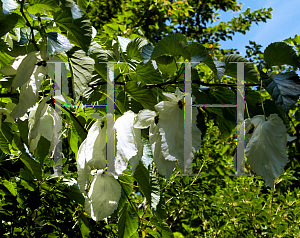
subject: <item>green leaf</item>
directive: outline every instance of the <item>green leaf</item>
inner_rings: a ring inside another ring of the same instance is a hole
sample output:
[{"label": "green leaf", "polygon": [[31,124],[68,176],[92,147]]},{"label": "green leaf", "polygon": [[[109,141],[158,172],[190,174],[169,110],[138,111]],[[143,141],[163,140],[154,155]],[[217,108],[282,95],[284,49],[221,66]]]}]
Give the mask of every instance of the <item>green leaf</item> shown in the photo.
[{"label": "green leaf", "polygon": [[[224,57],[222,60],[226,65],[225,66],[225,72],[224,74],[234,78],[237,78],[237,64],[235,63],[229,63],[232,62],[247,62],[249,61],[240,55],[232,54]],[[258,78],[257,76],[258,74],[253,65],[253,63],[250,63],[245,64],[244,68],[245,80],[245,81],[253,83],[257,83],[258,82]]]},{"label": "green leaf", "polygon": [[105,62],[112,61],[118,61],[117,58],[117,57],[113,51],[109,50],[107,50],[97,49],[92,51],[92,54],[89,56],[95,60],[95,69],[100,76],[104,79],[107,80],[107,63]]},{"label": "green leaf", "polygon": [[29,153],[28,154],[19,136],[15,134],[13,140],[18,149],[23,153],[20,156],[21,161],[25,164],[28,169],[33,173],[38,180],[41,180],[42,178],[42,173],[40,163],[39,163],[32,158]]},{"label": "green leaf", "polygon": [[28,126],[28,119],[27,119],[23,121],[19,118],[17,120],[17,124],[19,129],[21,138],[23,142],[27,145],[28,145],[28,135],[29,131]]},{"label": "green leaf", "polygon": [[210,56],[206,48],[202,45],[198,43],[194,42],[191,43],[189,43],[187,49],[189,52],[191,57],[191,61],[196,62],[202,62],[206,60],[208,56],[209,58]]},{"label": "green leaf", "polygon": [[49,150],[51,142],[47,140],[47,139],[42,136],[41,136],[38,143],[36,150],[34,152],[35,157],[39,162],[41,165],[42,167],[44,162],[44,161],[48,154],[49,154]]},{"label": "green leaf", "polygon": [[[188,45],[187,49],[189,52],[191,56],[191,61],[194,62],[202,62],[204,63],[212,70],[219,80],[221,79],[223,75],[225,70],[224,68],[225,64],[223,62],[219,61],[214,61],[211,55],[209,55],[209,53],[207,49],[202,45],[198,43],[194,42],[193,42]],[[194,67],[199,63],[192,63],[192,67]]]},{"label": "green leaf", "polygon": [[155,174],[151,171],[147,170],[140,160],[138,167],[137,165],[134,175],[134,177],[137,181],[141,190],[151,206],[152,209],[156,210],[156,208],[159,202],[160,198],[160,194],[158,182],[157,182]]},{"label": "green leaf", "polygon": [[[196,97],[196,100],[197,104],[217,104],[217,103],[216,99],[212,96],[202,91],[199,91],[198,87],[193,87],[192,90],[192,95]],[[222,110],[223,109],[219,108],[206,107],[202,109],[204,109],[210,113],[213,113],[217,115],[222,117],[223,115]]]},{"label": "green leaf", "polygon": [[156,215],[157,220],[161,222],[165,220],[165,209],[166,209],[164,196],[162,195],[161,194],[160,199],[155,212],[155,217]]},{"label": "green leaf", "polygon": [[84,130],[82,126],[84,126],[85,122],[85,119],[81,116],[76,116],[77,120],[70,114],[69,113],[63,106],[62,108],[66,114],[72,121],[77,133],[78,134],[80,139],[81,139],[80,143],[82,143],[82,141],[84,141],[87,136],[87,132]]},{"label": "green leaf", "polygon": [[29,0],[29,1],[31,5],[28,9],[29,12],[34,15],[40,12],[43,13],[43,9],[48,10],[50,10],[55,11],[60,9],[60,1],[58,0]]},{"label": "green leaf", "polygon": [[90,83],[92,78],[92,74],[94,69],[94,60],[86,55],[86,53],[82,50],[75,46],[72,50],[67,53],[67,54],[69,58],[71,67],[73,74],[72,83],[73,87],[73,91],[75,95],[75,103],[77,103],[82,93],[87,90],[88,86],[88,83]]},{"label": "green leaf", "polygon": [[23,168],[25,169],[21,168],[20,171],[20,177],[28,181],[30,181],[34,179],[34,176],[30,170],[26,167]]},{"label": "green leaf", "polygon": [[89,234],[90,233],[89,224],[87,217],[83,214],[81,213],[79,216],[78,220],[79,224],[82,237],[82,238],[86,238],[90,237]]},{"label": "green leaf", "polygon": [[116,95],[115,102],[116,106],[120,111],[122,114],[129,110],[131,110],[135,113],[138,113],[139,111],[144,109],[144,107],[137,101],[132,98],[127,97],[127,95],[122,89],[122,91],[117,94],[119,95]]},{"label": "green leaf", "polygon": [[68,192],[65,192],[65,193],[69,198],[77,203],[78,203],[84,206],[85,202],[85,199],[81,192],[77,183],[76,183],[71,186],[70,187]]},{"label": "green leaf", "polygon": [[2,67],[10,65],[12,60],[15,58],[13,57],[12,57],[6,53],[2,52],[0,52],[0,68],[2,68]]},{"label": "green leaf", "polygon": [[201,109],[197,108],[198,109],[197,120],[197,126],[201,132],[202,133],[201,136],[202,141],[205,135],[207,130],[207,126],[205,122],[205,116]]},{"label": "green leaf", "polygon": [[[146,84],[149,84],[162,83],[163,81],[159,72],[149,65],[150,64],[145,65],[141,62],[142,63],[138,64],[135,71],[136,73],[129,76],[135,81],[139,81],[142,82]],[[127,84],[126,85],[127,87]]]},{"label": "green leaf", "polygon": [[9,144],[7,140],[3,134],[4,133],[0,132],[0,147],[3,152],[7,154],[10,154]]},{"label": "green leaf", "polygon": [[13,137],[14,139],[14,134],[12,128],[12,124],[7,122],[3,122],[1,125],[1,129],[3,134],[9,143],[12,143]]},{"label": "green leaf", "polygon": [[78,6],[84,11],[86,11],[89,4],[90,4],[90,0],[78,0],[76,1]]},{"label": "green leaf", "polygon": [[274,74],[269,77],[268,75],[261,72],[261,76],[263,79],[263,83],[264,83],[274,99],[276,104],[281,107],[286,111],[288,111],[292,105],[294,105],[299,98],[300,94],[300,79],[298,75],[293,71],[286,73],[284,73]]},{"label": "green leaf", "polygon": [[46,32],[47,42],[47,53],[50,55],[54,55],[62,53],[63,51],[67,51],[71,49],[72,47],[72,46],[69,41],[68,38],[61,34],[56,32],[48,32],[47,34]]},{"label": "green leaf", "polygon": [[18,20],[20,16],[18,14],[14,13],[12,13],[12,14],[4,16],[2,20],[0,20],[0,37],[4,36],[6,33],[13,29],[18,22]]},{"label": "green leaf", "polygon": [[131,172],[127,171],[123,171],[123,175],[122,176],[118,176],[118,180],[122,188],[121,195],[121,197],[119,201],[118,208],[117,210],[120,211],[128,199],[127,198],[128,195],[129,197],[133,190],[133,182],[134,180],[132,176],[131,177]]},{"label": "green leaf", "polygon": [[148,44],[147,40],[146,40],[142,38],[135,38],[129,42],[126,48],[126,51],[128,58],[136,60],[140,60],[139,61],[143,59],[142,56],[142,52],[143,46],[147,45]]},{"label": "green leaf", "polygon": [[17,195],[17,187],[16,183],[9,181],[5,180],[4,179],[3,184],[11,193],[12,194],[15,196]]},{"label": "green leaf", "polygon": [[81,18],[73,19],[70,7],[63,7],[63,10],[54,13],[54,20],[57,24],[59,26],[68,31],[68,36],[69,40],[72,40],[76,45],[81,47],[86,53],[91,42],[92,36],[92,26],[90,21],[88,17],[84,15]]},{"label": "green leaf", "polygon": [[155,110],[154,107],[157,103],[156,97],[154,95],[152,90],[147,88],[146,86],[142,86],[138,83],[133,81],[130,81],[125,84],[125,92],[126,92],[134,99],[138,102],[142,104],[146,109]]},{"label": "green leaf", "polygon": [[190,58],[189,52],[187,50],[187,42],[186,38],[183,34],[175,33],[176,34],[167,35],[169,36],[165,37],[157,43],[151,55],[151,59],[155,59],[160,56],[165,55],[178,56],[182,56],[186,59]]},{"label": "green leaf", "polygon": [[156,227],[158,232],[159,232],[160,236],[159,237],[169,238],[173,238],[174,236],[171,230],[166,222],[164,221],[159,222],[155,216],[154,215],[151,219],[151,223]]},{"label": "green leaf", "polygon": [[[230,136],[230,135],[235,128],[236,126],[236,108],[221,108],[222,112],[222,116],[217,116],[217,120],[221,134],[224,140],[225,139]],[[210,96],[214,98],[217,102],[217,104],[231,104],[236,103],[235,96],[235,95],[232,90],[228,89],[227,90],[222,88],[220,91],[216,90],[214,91],[210,91]]]},{"label": "green leaf", "polygon": [[154,49],[154,46],[150,43],[147,44],[142,47],[142,58],[144,63],[146,64],[151,58],[152,53]]},{"label": "green leaf", "polygon": [[272,43],[265,49],[264,54],[264,59],[268,66],[278,66],[286,64],[289,65],[300,68],[300,65],[297,54],[293,47],[284,42],[274,42],[276,43]]},{"label": "green leaf", "polygon": [[26,181],[27,180],[21,179],[20,182],[21,185],[26,189],[30,191],[34,191],[35,190],[35,186],[31,183]]},{"label": "green leaf", "polygon": [[161,56],[157,58],[155,60],[159,69],[162,73],[164,78],[168,78],[168,77],[173,75],[177,70],[177,66],[175,62],[175,58],[174,57],[166,56]]},{"label": "green leaf", "polygon": [[130,237],[137,231],[139,224],[139,219],[133,208],[131,204],[127,203],[126,203],[123,208],[118,222],[118,229],[119,233],[118,237],[122,238],[125,237]]},{"label": "green leaf", "polygon": [[69,144],[72,151],[74,152],[76,158],[76,156],[78,151],[79,145],[79,141],[78,139],[80,138],[75,128],[73,127],[69,129],[70,133],[70,136],[68,136]]}]

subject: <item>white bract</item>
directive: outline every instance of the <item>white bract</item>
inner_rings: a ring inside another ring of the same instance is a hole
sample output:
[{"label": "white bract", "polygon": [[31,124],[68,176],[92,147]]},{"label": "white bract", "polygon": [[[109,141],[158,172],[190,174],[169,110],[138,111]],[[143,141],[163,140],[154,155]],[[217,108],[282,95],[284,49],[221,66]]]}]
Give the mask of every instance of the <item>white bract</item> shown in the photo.
[{"label": "white bract", "polygon": [[117,147],[115,165],[115,169],[118,174],[122,174],[123,171],[127,169],[128,161],[132,167],[132,174],[134,174],[136,168],[140,161],[143,154],[143,145],[141,137],[141,130],[133,127],[133,125],[136,115],[131,111],[127,111],[120,117],[116,121],[114,127],[116,130],[116,137]]},{"label": "white bract", "polygon": [[184,93],[181,92],[177,86],[175,93],[162,93],[170,100],[158,103],[155,108],[159,113],[159,121],[158,125],[161,138],[161,150],[163,155],[166,160],[173,161],[177,161],[178,165],[182,172],[185,171],[192,162],[195,152],[200,149],[201,143],[201,131],[197,128],[196,123],[197,109],[194,107],[192,107],[192,152],[188,158],[184,158],[184,110],[183,106],[184,102]]},{"label": "white bract", "polygon": [[[287,131],[286,127],[283,122],[278,116],[277,114],[271,114],[266,121],[263,115],[258,115],[250,119],[245,119],[245,134],[246,146],[245,153],[247,157],[247,160],[253,170],[257,175],[262,176],[265,180],[265,185],[273,188],[275,178],[281,174],[284,169],[284,167],[288,161],[287,158],[286,148],[287,138]],[[252,134],[248,134],[251,127],[254,127],[254,130]]]},{"label": "white bract", "polygon": [[[0,70],[0,73],[7,75],[14,76],[12,83],[12,89],[20,88],[20,95],[18,104],[11,113],[11,117],[15,119],[23,116],[29,109],[35,105],[38,100],[39,93],[38,91],[42,83],[44,76],[48,75],[54,80],[55,65],[49,62],[64,62],[57,57],[52,57],[49,59],[44,49],[39,52],[35,51],[23,56],[16,57],[16,58],[11,65],[2,67]],[[67,73],[66,69],[65,64],[60,64],[62,75],[62,90],[67,94],[69,93],[68,86]]]},{"label": "white bract", "polygon": [[34,69],[33,73],[30,77],[30,80],[25,82],[26,83],[21,85],[20,93],[19,102],[12,112],[11,115],[13,118],[17,118],[21,117],[26,113],[28,109],[34,106],[38,100],[39,95],[38,91],[40,87],[44,77],[47,73],[47,67],[41,66],[36,66]]},{"label": "white bract", "polygon": [[161,136],[159,132],[159,127],[157,126],[158,120],[158,116],[156,112],[145,109],[141,111],[140,111],[137,116],[134,123],[134,127],[142,129],[150,126],[149,131],[149,138],[150,146],[152,151],[153,157],[154,162],[160,174],[165,176],[168,178],[170,177],[172,173],[175,166],[175,161],[169,161],[165,159],[161,151]]},{"label": "white bract", "polygon": [[147,110],[140,111],[135,122],[134,128],[146,128],[150,125],[149,134],[149,138],[154,160],[160,174],[164,175],[168,178],[171,175],[175,165],[174,162],[177,161],[178,165],[183,173],[192,162],[195,152],[201,147],[201,131],[197,128],[196,123],[197,109],[192,107],[192,153],[186,158],[184,158],[184,101],[184,94],[177,87],[175,93],[163,93],[170,101],[164,101],[157,104],[155,108],[159,113]]},{"label": "white bract", "polygon": [[80,189],[84,194],[88,187],[89,181],[89,176],[93,167],[95,169],[106,169],[106,133],[113,133],[113,131],[107,132],[107,120],[113,120],[112,114],[108,114],[104,117],[100,118],[93,124],[88,133],[86,139],[82,143],[79,148],[77,155],[78,184],[79,184]]},{"label": "white bract", "polygon": [[[129,111],[116,120],[114,127],[107,131],[107,121],[109,120],[114,121],[112,114],[108,114],[104,117],[100,117],[94,114],[92,116],[98,120],[92,125],[89,131],[87,137],[80,146],[77,156],[78,180],[79,187],[86,197],[85,208],[87,213],[96,221],[100,220],[110,215],[118,206],[118,202],[121,195],[121,188],[116,179],[110,174],[101,174],[106,167],[106,136],[110,136],[114,134],[114,128],[116,131],[116,152],[115,169],[118,174],[121,174],[123,170],[127,169],[128,162],[130,161],[133,170],[133,172],[142,156],[143,148],[140,129],[133,128],[133,123],[135,116],[134,112]],[[90,174],[93,178],[93,182],[89,188],[89,180]],[[89,190],[87,194],[86,192],[88,188]]]},{"label": "white bract", "polygon": [[[40,104],[36,104],[30,111],[28,119],[28,125],[29,131],[28,136],[29,150],[32,154],[36,148],[41,137],[42,136],[49,141],[50,141],[50,145],[49,152],[52,152],[59,141],[59,132],[61,129],[61,123],[60,119],[54,109],[50,105],[46,104],[50,97],[44,98]],[[49,95],[53,95],[53,91]]]},{"label": "white bract", "polygon": [[20,63],[17,68],[17,71],[12,83],[12,88],[14,89],[23,85],[28,82],[31,76],[36,69],[37,68],[36,64],[38,60],[37,53],[38,52],[31,52],[25,56]]},{"label": "white bract", "polygon": [[118,203],[121,196],[121,187],[117,180],[112,176],[105,176],[105,174],[97,173],[94,177],[87,197],[85,201],[85,209],[86,213],[90,215],[93,220],[97,221],[101,220],[110,215],[118,208]]}]

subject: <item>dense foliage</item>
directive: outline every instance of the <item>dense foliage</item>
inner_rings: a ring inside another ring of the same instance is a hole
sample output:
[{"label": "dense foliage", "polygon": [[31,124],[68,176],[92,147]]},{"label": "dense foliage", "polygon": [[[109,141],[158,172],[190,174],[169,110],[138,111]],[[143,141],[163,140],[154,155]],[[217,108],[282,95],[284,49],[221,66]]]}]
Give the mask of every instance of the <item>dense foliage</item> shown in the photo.
[{"label": "dense foliage", "polygon": [[[220,20],[217,10],[228,11],[241,11],[241,6],[234,0],[209,0],[200,1],[196,0],[186,1],[147,0],[137,1],[126,1],[128,0],[118,1],[110,0],[108,1],[96,0],[91,2],[87,10],[93,24],[97,29],[104,30],[106,23],[113,22],[119,25],[120,29],[119,34],[131,35],[134,32],[140,29],[144,32],[146,38],[155,44],[165,36],[171,33],[183,33],[189,40],[201,43],[219,42],[221,40],[232,39],[233,34],[240,33],[245,34],[253,23],[266,22],[266,20],[271,18],[271,8],[267,9],[263,8],[252,12],[248,9],[237,17],[228,22],[221,22],[214,26],[209,26],[209,23],[215,22]],[[171,24],[166,24],[168,22]]]},{"label": "dense foliage", "polygon": [[[132,12],[130,20],[122,18],[125,1],[120,5],[114,4],[107,16],[118,14],[121,18],[103,25],[98,32],[94,29],[88,15],[94,13],[88,9],[89,2],[85,0],[31,0],[27,1],[1,0],[0,5],[0,75],[1,79],[0,184],[1,204],[0,209],[1,235],[9,237],[300,237],[299,220],[300,205],[299,174],[299,139],[300,113],[299,109],[300,81],[295,71],[299,68],[300,36],[270,44],[264,52],[260,52],[260,46],[253,42],[254,48],[249,48],[248,57],[257,64],[245,64],[245,95],[246,159],[244,176],[230,176],[236,173],[233,163],[236,146],[236,108],[198,107],[197,117],[193,116],[193,131],[200,143],[192,146],[197,150],[193,155],[192,168],[194,176],[183,176],[182,166],[179,155],[172,155],[173,151],[180,151],[182,144],[176,142],[177,136],[169,137],[168,133],[179,135],[183,134],[184,78],[185,69],[183,62],[198,61],[192,64],[192,89],[194,104],[236,104],[236,87],[237,67],[232,62],[247,62],[246,58],[235,54],[222,55],[219,50],[212,54],[210,48],[219,45],[205,43],[219,39],[203,33],[210,28],[205,28],[198,38],[196,34],[197,28],[191,28],[191,32],[169,34],[173,28],[161,29],[155,33],[156,26],[145,26],[142,17],[149,8],[141,8],[141,12]],[[122,162],[121,175],[113,176],[106,170],[106,117],[111,117],[104,107],[96,107],[107,103],[107,64],[102,62],[114,62],[116,153],[117,161]],[[204,24],[213,14],[209,9],[237,9],[236,1],[202,1],[207,3],[205,12],[201,12]],[[170,3],[164,0],[166,8],[155,7],[153,1],[147,1],[151,9],[168,11],[169,4],[174,5],[174,12],[197,14],[186,1]],[[55,81],[54,62],[67,62],[62,67],[62,97],[54,96],[53,89],[59,90]],[[57,134],[55,129],[59,124],[58,101],[74,105],[61,107],[62,135]],[[62,158],[59,164],[55,164],[54,159],[58,141],[62,141]],[[141,28],[135,29],[131,24],[140,20]],[[128,8],[135,9],[138,2],[132,1]],[[62,167],[63,177],[56,172]],[[142,140],[144,155],[140,155]],[[267,164],[257,168],[257,163]],[[242,31],[248,29],[246,22]],[[220,32],[217,27],[211,32]],[[191,38],[200,42],[189,42]],[[225,28],[225,35],[231,36]],[[173,113],[166,113],[166,107]],[[176,121],[180,127],[174,127]],[[173,126],[170,131],[168,124]]]}]

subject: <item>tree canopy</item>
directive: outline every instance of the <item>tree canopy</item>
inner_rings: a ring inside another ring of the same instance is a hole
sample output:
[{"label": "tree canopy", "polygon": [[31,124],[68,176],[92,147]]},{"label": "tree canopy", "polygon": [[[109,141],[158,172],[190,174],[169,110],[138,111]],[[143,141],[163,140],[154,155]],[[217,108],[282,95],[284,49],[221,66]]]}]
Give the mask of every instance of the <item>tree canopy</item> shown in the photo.
[{"label": "tree canopy", "polygon": [[[230,39],[233,34],[247,32],[251,24],[270,19],[271,8],[252,12],[248,10],[232,21],[208,28],[207,23],[217,18],[216,10],[241,10],[236,1],[150,1],[24,0],[0,0],[0,154],[1,234],[7,237],[253,237],[286,237],[299,235],[299,171],[299,128],[300,124],[299,109],[300,83],[296,70],[300,67],[299,52],[300,37],[296,35],[282,42],[273,42],[262,52],[258,44],[250,41],[246,58],[229,49],[222,50],[218,42],[222,39]],[[230,62],[244,62],[245,103],[244,124],[237,126],[237,107],[210,107],[211,104],[236,105],[241,92],[237,82],[237,65]],[[236,153],[237,145],[245,145],[245,162],[237,160]],[[191,115],[191,139],[185,138],[187,115]],[[188,76],[191,71],[191,96],[185,80]],[[186,157],[185,141],[191,141],[191,149]],[[113,172],[109,159],[113,150]],[[107,105],[113,100],[113,114]],[[191,109],[186,106],[190,100],[193,105]],[[244,125],[245,133],[240,129]]]}]

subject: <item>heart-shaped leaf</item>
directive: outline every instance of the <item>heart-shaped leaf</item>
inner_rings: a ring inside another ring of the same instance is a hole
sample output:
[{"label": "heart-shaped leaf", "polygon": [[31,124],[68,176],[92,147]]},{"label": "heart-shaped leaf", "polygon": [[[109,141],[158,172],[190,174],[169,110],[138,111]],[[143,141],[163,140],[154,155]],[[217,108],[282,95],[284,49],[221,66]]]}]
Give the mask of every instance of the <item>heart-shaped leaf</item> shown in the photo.
[{"label": "heart-shaped leaf", "polygon": [[187,41],[185,36],[181,34],[177,33],[168,36],[159,41],[154,48],[153,53],[152,51],[151,59],[155,59],[160,56],[165,55],[179,56],[183,56],[184,58],[189,59],[190,57],[189,53],[187,50]]},{"label": "heart-shaped leaf", "polygon": [[77,47],[74,47],[68,54],[70,61],[71,69],[72,67],[73,76],[72,81],[73,79],[73,89],[75,96],[75,103],[77,103],[81,94],[88,88],[88,84],[91,81],[94,68],[94,60],[86,55],[86,53],[82,50]]},{"label": "heart-shaped leaf", "polygon": [[47,53],[50,55],[54,55],[62,53],[63,51],[67,51],[71,49],[72,47],[72,46],[69,41],[68,38],[61,34],[56,32],[50,32],[46,34],[47,36]]},{"label": "heart-shaped leaf", "polygon": [[264,59],[268,66],[278,66],[286,64],[291,65],[296,67],[300,67],[300,65],[297,54],[293,47],[284,42],[274,42],[276,43],[272,43],[265,49],[264,54]]},{"label": "heart-shaped leaf", "polygon": [[285,110],[288,111],[291,106],[297,101],[300,95],[300,80],[298,75],[293,71],[290,71],[292,72],[275,74],[268,77],[267,74],[261,74],[263,79],[263,82],[267,87],[275,101],[276,104],[281,107]]},{"label": "heart-shaped leaf", "polygon": [[[246,143],[249,139],[249,141],[246,146],[245,153],[248,160],[247,160],[251,167],[257,175],[264,177],[266,186],[273,188],[275,178],[281,174],[284,169],[284,167],[288,161],[287,158],[286,148],[287,138],[287,131],[286,127],[283,123],[283,121],[279,118],[277,114],[271,114],[265,122],[264,116],[258,115],[250,119],[245,119],[246,135]],[[253,134],[249,134],[251,123],[254,128]]]},{"label": "heart-shaped leaf", "polygon": [[[229,62],[247,62],[249,61],[240,55],[232,54],[224,57],[221,61],[225,63],[225,73],[223,74],[230,76],[234,78],[237,78],[237,64]],[[254,67],[252,63],[248,62],[250,63],[245,64],[244,68],[245,80],[245,81],[249,82],[256,83],[258,82],[258,78],[257,76],[258,74]]]}]

